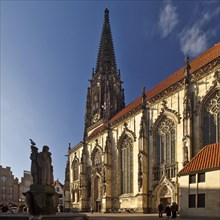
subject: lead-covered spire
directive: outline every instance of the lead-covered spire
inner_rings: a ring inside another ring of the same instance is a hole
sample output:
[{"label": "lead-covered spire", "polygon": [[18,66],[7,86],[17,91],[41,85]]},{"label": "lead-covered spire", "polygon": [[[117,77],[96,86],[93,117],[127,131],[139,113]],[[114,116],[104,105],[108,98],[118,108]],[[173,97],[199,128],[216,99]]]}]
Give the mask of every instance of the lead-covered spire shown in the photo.
[{"label": "lead-covered spire", "polygon": [[117,68],[115,58],[114,48],[113,43],[110,25],[109,16],[109,11],[106,7],[104,14],[104,21],[103,25],[101,38],[99,48],[96,66],[96,71],[94,72],[98,73],[102,72],[106,70],[113,70],[116,72],[117,72]]}]

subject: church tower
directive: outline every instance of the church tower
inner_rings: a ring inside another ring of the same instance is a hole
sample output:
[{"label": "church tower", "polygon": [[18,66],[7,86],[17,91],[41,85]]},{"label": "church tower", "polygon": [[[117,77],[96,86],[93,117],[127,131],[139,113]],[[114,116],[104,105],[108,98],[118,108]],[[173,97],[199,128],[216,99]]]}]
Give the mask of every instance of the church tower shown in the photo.
[{"label": "church tower", "polygon": [[101,37],[97,59],[96,68],[92,72],[92,78],[90,81],[90,85],[88,88],[86,108],[85,119],[85,124],[86,130],[93,125],[99,124],[107,121],[122,109],[123,109],[125,105],[124,98],[124,91],[122,87],[122,82],[120,78],[120,72],[117,68],[115,58],[114,48],[113,43],[111,31],[109,17],[109,10],[105,8],[104,16],[104,20]]}]

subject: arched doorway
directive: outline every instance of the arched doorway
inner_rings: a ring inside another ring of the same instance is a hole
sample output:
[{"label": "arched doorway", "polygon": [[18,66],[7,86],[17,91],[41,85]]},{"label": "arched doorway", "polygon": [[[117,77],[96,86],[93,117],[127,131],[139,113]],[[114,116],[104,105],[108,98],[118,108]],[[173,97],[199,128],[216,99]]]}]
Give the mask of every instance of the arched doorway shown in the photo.
[{"label": "arched doorway", "polygon": [[160,202],[162,202],[164,207],[168,206],[167,205],[167,204],[171,204],[172,193],[170,189],[165,185],[161,188],[161,189],[159,193],[159,198]]},{"label": "arched doorway", "polygon": [[163,177],[159,183],[155,188],[153,192],[153,208],[154,212],[157,212],[157,208],[159,203],[162,202],[164,207],[168,204],[169,204],[175,201],[176,202],[178,201],[178,197],[176,188],[176,184],[172,181],[164,176]]}]

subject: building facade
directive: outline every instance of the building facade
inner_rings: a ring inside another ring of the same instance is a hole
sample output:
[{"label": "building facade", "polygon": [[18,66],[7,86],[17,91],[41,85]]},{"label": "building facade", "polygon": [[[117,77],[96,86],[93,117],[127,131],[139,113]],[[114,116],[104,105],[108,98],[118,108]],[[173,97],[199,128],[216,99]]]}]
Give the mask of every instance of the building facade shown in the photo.
[{"label": "building facade", "polygon": [[193,60],[185,59],[185,65],[153,88],[147,91],[143,87],[141,96],[126,106],[124,102],[124,92],[120,78],[120,72],[117,68],[115,58],[109,18],[109,12],[106,8],[104,15],[104,20],[97,60],[96,67],[92,72],[92,77],[87,93],[84,136],[82,142],[68,149],[69,166],[70,198],[72,208],[78,209],[82,211],[89,211],[92,207],[93,211],[109,212],[122,210],[140,212],[153,212],[157,210],[157,206],[161,201],[165,205],[174,201],[180,203],[180,182],[177,174],[203,147],[209,144],[220,142],[220,42]]},{"label": "building facade", "polygon": [[22,176],[21,181],[19,184],[19,207],[21,206],[26,207],[27,207],[27,206],[24,194],[22,193],[28,192],[30,189],[30,185],[33,184],[33,178],[30,171],[26,171],[26,169],[23,174],[23,178]]},{"label": "building facade", "polygon": [[180,212],[181,216],[186,217],[208,217],[206,218],[216,217],[220,218],[220,142],[215,144],[207,145],[193,157],[191,161],[179,172],[180,188]]},{"label": "building facade", "polygon": [[19,191],[18,178],[15,178],[14,175],[13,175],[10,167],[5,167],[0,166],[0,205],[13,205],[11,204],[18,206],[19,204]]},{"label": "building facade", "polygon": [[55,189],[56,193],[58,193],[59,197],[58,210],[59,212],[63,212],[64,210],[64,185],[60,183],[59,179],[58,179],[54,181],[53,186]]}]

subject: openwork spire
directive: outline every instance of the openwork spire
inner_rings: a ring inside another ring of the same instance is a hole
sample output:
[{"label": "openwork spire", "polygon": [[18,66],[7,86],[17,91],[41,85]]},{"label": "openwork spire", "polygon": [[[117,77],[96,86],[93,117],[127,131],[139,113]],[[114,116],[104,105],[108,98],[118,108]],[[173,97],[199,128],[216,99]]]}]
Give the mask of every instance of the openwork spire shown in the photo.
[{"label": "openwork spire", "polygon": [[108,9],[105,9],[104,17],[104,21],[99,48],[97,60],[96,69],[92,71],[92,78],[90,81],[90,86],[88,89],[86,108],[85,121],[85,140],[88,133],[87,128],[97,125],[101,123],[109,121],[113,116],[123,109],[125,105],[124,100],[124,90],[122,87],[122,82],[120,78],[120,70],[117,71],[112,36],[110,26],[109,17],[109,13]]},{"label": "openwork spire", "polygon": [[117,71],[117,67],[116,65],[114,49],[111,31],[109,17],[109,11],[106,7],[104,14],[104,21],[103,25],[101,38],[99,48],[96,66],[96,73],[102,72],[103,73],[107,70],[112,70],[116,72]]}]

